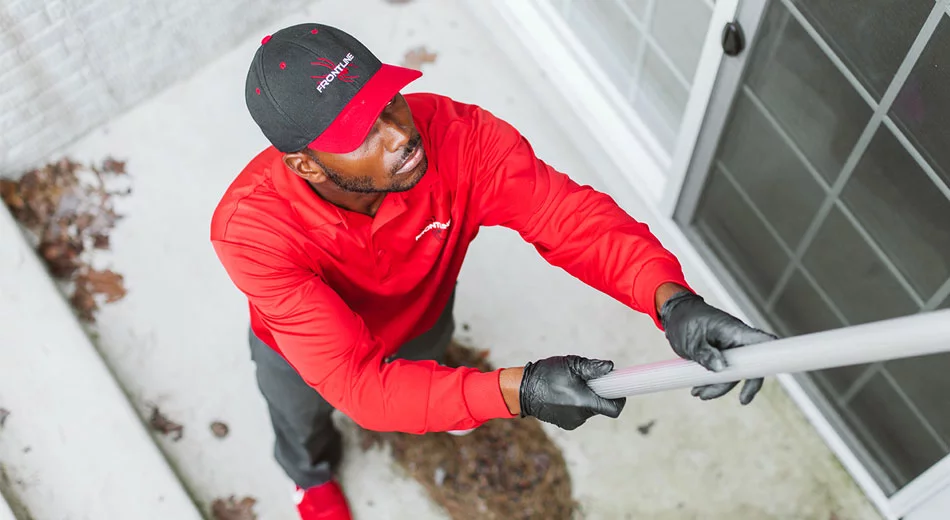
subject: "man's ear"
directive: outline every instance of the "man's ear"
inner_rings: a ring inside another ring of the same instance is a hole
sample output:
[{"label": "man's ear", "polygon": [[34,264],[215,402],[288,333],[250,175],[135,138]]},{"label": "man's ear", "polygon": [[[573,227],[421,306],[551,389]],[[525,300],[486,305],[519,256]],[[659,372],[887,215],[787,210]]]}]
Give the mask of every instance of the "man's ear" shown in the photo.
[{"label": "man's ear", "polygon": [[312,158],[308,153],[302,151],[300,152],[288,153],[283,156],[283,160],[286,166],[292,170],[299,176],[311,183],[318,184],[327,180],[323,167]]}]

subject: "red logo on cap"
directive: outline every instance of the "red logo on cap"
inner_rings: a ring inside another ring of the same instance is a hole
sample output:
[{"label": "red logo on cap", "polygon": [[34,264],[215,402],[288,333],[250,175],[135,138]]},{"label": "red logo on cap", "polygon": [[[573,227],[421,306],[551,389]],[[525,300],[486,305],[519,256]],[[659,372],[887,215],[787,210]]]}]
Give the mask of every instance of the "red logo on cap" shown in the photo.
[{"label": "red logo on cap", "polygon": [[[325,67],[330,69],[330,73],[323,75],[314,75],[310,78],[323,80],[333,76],[334,69],[335,69],[339,66],[327,58],[319,58],[318,61],[312,62],[311,65]],[[335,79],[345,82],[350,83],[359,78],[359,76],[351,75],[349,73],[350,65],[341,70],[335,75]]]},{"label": "red logo on cap", "polygon": [[261,44],[263,45],[267,43],[271,38],[271,35],[267,35],[261,40]]}]

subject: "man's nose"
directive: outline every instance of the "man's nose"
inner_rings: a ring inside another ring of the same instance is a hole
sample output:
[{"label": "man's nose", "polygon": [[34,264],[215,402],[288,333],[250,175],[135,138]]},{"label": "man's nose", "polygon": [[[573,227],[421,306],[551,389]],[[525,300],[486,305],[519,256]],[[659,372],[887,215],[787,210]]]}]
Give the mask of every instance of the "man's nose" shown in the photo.
[{"label": "man's nose", "polygon": [[396,121],[381,116],[377,122],[380,126],[380,131],[384,140],[384,146],[388,152],[394,153],[406,147],[409,141],[411,132],[409,128],[405,128]]}]

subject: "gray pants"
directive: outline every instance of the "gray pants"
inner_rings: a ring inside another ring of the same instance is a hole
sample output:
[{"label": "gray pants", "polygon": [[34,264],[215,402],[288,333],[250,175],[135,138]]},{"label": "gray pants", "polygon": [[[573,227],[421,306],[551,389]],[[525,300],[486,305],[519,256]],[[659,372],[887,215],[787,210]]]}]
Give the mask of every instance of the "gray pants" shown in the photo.
[{"label": "gray pants", "polygon": [[[321,397],[318,392],[304,382],[295,370],[276,352],[250,332],[249,339],[252,358],[256,365],[256,373],[259,387],[267,404],[276,437],[274,451],[276,459],[290,478],[303,490],[329,481],[340,463],[342,455],[342,437],[331,421],[332,406]],[[435,325],[428,331],[402,345],[394,357],[412,360],[435,360],[441,362],[454,332],[453,308],[455,299],[453,294]]]}]

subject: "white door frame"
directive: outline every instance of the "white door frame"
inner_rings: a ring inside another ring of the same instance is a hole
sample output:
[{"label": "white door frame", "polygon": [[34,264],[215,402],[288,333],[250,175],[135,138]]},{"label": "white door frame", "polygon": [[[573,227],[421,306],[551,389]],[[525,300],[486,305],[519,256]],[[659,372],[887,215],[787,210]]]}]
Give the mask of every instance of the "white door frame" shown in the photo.
[{"label": "white door frame", "polygon": [[[721,76],[737,69],[736,74],[741,74],[741,69],[723,63],[723,59],[732,60],[724,55],[721,42],[722,30],[726,23],[735,20],[739,5],[739,0],[719,0],[715,5],[703,46],[675,148],[661,198],[657,202],[658,209],[664,216],[672,218],[677,207],[689,168],[694,159],[702,128],[711,117],[725,118],[728,113],[728,106],[723,110],[716,106],[709,106],[717,82],[721,82]],[[752,39],[758,19],[757,15],[754,25],[746,20],[738,20],[746,31],[746,48]],[[747,52],[741,53],[743,63]]]},{"label": "white door frame", "polygon": [[[537,62],[550,80],[544,86],[553,87],[574,113],[585,131],[603,145],[601,152],[606,153],[615,164],[626,165],[621,171],[644,199],[655,202],[661,198],[666,188],[665,172],[670,166],[671,159],[642,120],[624,100],[623,95],[614,88],[610,79],[597,64],[597,58],[591,55],[550,5],[542,0],[468,0],[470,7],[480,15],[491,17],[496,25],[499,16],[517,38],[529,56]],[[578,92],[588,94],[579,97]]]},{"label": "white door frame", "polygon": [[[665,154],[645,124],[626,102],[584,47],[548,2],[541,0],[465,0],[470,8],[489,27],[507,27],[504,38],[518,40],[520,50],[536,61],[551,80],[543,86],[555,88],[561,105],[570,107],[577,122],[604,147],[592,154],[606,154],[615,168],[650,206],[645,209],[672,239],[684,261],[700,267],[698,272],[726,310],[747,321],[762,323],[762,319],[740,293],[730,288],[738,286],[715,271],[673,218],[683,208],[692,208],[700,190],[690,190],[685,180],[690,176],[690,186],[696,186],[694,175],[705,176],[716,146],[716,140],[700,137],[719,134],[724,126],[762,15],[769,0],[718,0],[715,5],[673,154]],[[871,501],[886,518],[895,520],[909,514],[907,518],[917,520],[914,514],[950,495],[950,456],[945,458],[891,497],[887,497],[868,470],[815,401],[807,379],[782,374],[776,378]],[[743,25],[747,48],[737,57],[724,57],[721,46],[721,31],[726,22],[737,19]]]}]

